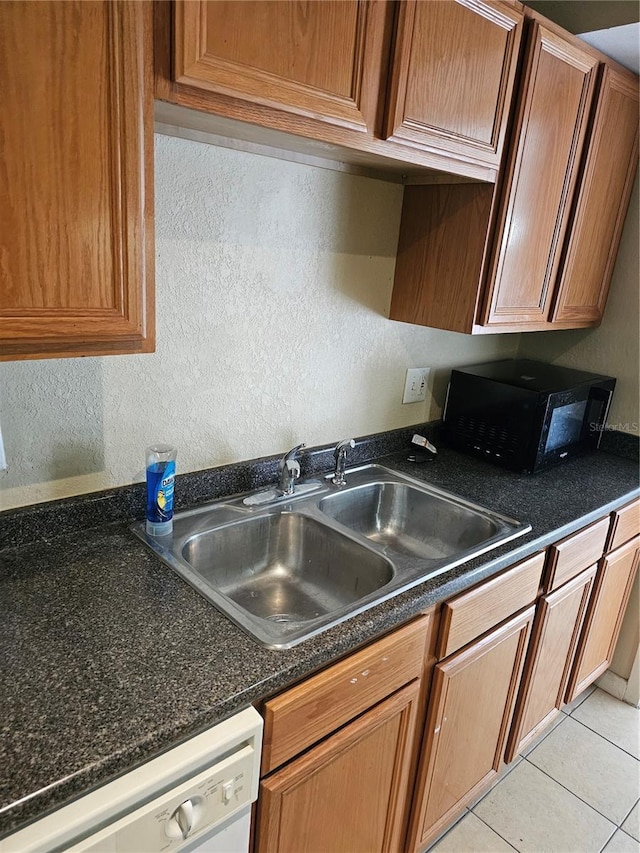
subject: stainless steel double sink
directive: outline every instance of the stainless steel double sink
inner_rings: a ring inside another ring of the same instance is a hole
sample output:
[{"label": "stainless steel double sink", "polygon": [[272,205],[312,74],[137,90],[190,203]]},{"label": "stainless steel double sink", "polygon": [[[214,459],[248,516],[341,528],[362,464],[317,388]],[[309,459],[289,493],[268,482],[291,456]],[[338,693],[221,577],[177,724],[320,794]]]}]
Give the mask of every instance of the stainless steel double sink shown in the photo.
[{"label": "stainless steel double sink", "polygon": [[328,479],[304,481],[304,492],[266,505],[247,506],[241,497],[212,503],[194,510],[176,514],[171,536],[149,537],[142,522],[132,529],[171,567],[234,622],[262,644],[272,648],[288,648],[400,592],[527,532],[531,527],[379,465],[368,465],[347,471],[347,485],[337,489]]}]

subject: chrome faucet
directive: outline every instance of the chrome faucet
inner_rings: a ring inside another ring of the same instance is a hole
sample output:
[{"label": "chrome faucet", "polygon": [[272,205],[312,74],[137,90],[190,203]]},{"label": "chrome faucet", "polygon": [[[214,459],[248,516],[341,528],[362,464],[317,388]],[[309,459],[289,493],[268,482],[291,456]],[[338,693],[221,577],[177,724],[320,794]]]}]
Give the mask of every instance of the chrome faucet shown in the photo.
[{"label": "chrome faucet", "polygon": [[295,485],[296,481],[300,475],[300,465],[296,457],[297,453],[305,447],[304,442],[286,453],[280,463],[279,486],[282,495],[293,495],[295,491]]},{"label": "chrome faucet", "polygon": [[346,457],[349,448],[355,448],[355,441],[352,439],[345,439],[338,443],[334,451],[334,457],[336,461],[334,475],[331,481],[335,486],[343,486],[346,484],[345,475]]}]

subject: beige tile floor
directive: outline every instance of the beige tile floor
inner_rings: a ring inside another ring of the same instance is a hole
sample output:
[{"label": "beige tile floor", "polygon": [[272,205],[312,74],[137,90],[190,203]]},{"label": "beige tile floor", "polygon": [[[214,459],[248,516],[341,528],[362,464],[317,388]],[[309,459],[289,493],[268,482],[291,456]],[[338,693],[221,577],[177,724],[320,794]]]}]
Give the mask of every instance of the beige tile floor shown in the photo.
[{"label": "beige tile floor", "polygon": [[513,850],[529,853],[640,853],[640,712],[593,686],[579,696],[529,750],[512,764],[490,790],[471,806],[456,824],[430,848],[429,853],[497,853]]}]

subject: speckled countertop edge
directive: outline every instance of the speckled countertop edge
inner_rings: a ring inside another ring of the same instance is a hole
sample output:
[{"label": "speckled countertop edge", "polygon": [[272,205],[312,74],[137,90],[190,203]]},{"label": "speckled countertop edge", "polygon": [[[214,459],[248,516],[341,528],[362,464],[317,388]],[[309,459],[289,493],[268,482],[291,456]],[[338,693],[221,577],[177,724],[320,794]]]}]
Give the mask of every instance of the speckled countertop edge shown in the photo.
[{"label": "speckled countertop edge", "polygon": [[437,459],[417,466],[405,460],[406,452],[383,457],[381,463],[533,524],[533,532],[471,562],[429,580],[287,651],[271,651],[257,645],[155,558],[120,521],[0,551],[4,589],[2,612],[7,652],[0,748],[0,765],[10,770],[2,784],[0,835],[4,835],[126,771],[257,700],[275,692],[410,619],[414,615],[613,510],[639,494],[636,463],[602,452],[533,477],[506,472],[442,447]]}]

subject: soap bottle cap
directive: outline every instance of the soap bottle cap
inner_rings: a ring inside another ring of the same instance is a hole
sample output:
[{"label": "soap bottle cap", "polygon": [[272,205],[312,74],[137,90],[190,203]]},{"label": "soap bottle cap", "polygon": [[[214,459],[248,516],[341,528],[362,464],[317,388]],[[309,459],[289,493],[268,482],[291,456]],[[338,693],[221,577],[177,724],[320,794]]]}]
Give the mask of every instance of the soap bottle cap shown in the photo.
[{"label": "soap bottle cap", "polygon": [[149,535],[158,536],[170,535],[173,530],[173,519],[163,522],[155,522],[147,520],[146,523],[146,531]]}]

